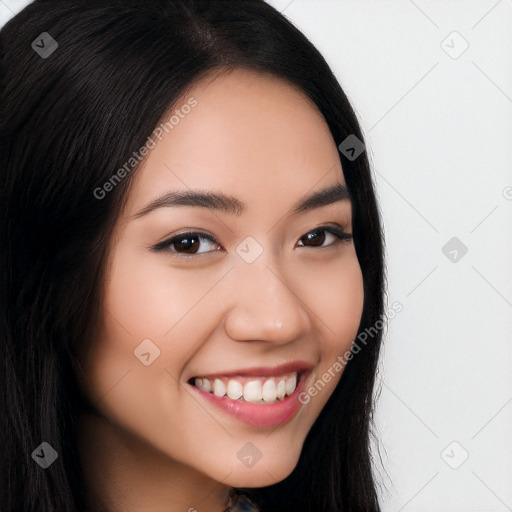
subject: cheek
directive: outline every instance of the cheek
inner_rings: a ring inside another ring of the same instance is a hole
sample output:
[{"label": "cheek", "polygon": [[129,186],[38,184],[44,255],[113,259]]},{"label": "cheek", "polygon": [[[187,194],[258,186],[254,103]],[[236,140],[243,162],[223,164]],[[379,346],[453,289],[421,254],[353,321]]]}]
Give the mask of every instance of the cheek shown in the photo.
[{"label": "cheek", "polygon": [[316,318],[316,324],[323,335],[319,341],[320,355],[320,363],[309,380],[308,386],[303,397],[304,402],[313,404],[311,411],[317,414],[327,401],[333,392],[342,375],[346,362],[345,353],[350,350],[358,331],[363,309],[364,297],[363,277],[355,252],[353,258],[346,259],[340,267],[339,263],[316,277],[316,286],[308,285],[309,289],[317,290],[311,302]]},{"label": "cheek", "polygon": [[[206,297],[217,280],[218,276],[199,271],[192,272],[185,267],[180,269],[166,263],[166,256],[152,254],[135,246],[125,245],[118,248],[114,255],[114,262],[105,292],[104,307],[105,311],[119,326],[112,326],[117,330],[120,326],[130,333],[132,341],[138,343],[147,338],[158,340],[166,347],[171,337],[179,343],[173,349],[175,355],[185,349],[182,345],[187,346],[191,354],[194,347],[195,330],[190,330],[191,321],[194,328],[199,326],[193,320],[211,301],[211,296]],[[185,337],[180,334],[188,324],[189,328]],[[113,339],[114,332],[107,337]]]},{"label": "cheek", "polygon": [[[91,340],[86,360],[86,372],[90,382],[94,384],[92,392],[97,400],[115,387],[126,388],[129,382],[137,382],[141,389],[154,385],[153,379],[162,378],[162,373],[167,367],[173,375],[177,373],[180,364],[188,358],[194,346],[193,342],[169,344],[169,336],[177,333],[178,340],[181,326],[180,321],[197,301],[199,291],[196,287],[180,283],[175,274],[170,278],[170,273],[165,265],[151,266],[133,250],[123,250],[123,246],[118,246],[113,254],[113,263],[106,279],[102,307],[102,316],[95,339]],[[137,356],[150,352],[151,365],[145,366]],[[128,378],[122,378],[129,372]]]},{"label": "cheek", "polygon": [[353,256],[344,260],[341,264],[339,263],[326,267],[321,276],[315,279],[315,286],[310,282],[309,289],[316,290],[314,298],[314,310],[318,320],[322,325],[322,329],[325,333],[325,350],[331,354],[338,354],[350,347],[352,342],[357,334],[362,313],[364,300],[364,291],[362,273],[355,252]]}]

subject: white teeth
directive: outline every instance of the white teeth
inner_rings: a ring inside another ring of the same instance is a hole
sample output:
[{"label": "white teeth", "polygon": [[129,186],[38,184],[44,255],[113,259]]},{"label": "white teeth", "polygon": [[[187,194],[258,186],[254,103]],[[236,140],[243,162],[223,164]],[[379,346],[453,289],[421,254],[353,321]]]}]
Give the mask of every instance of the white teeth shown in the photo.
[{"label": "white teeth", "polygon": [[209,379],[203,378],[202,381],[202,389],[207,392],[211,392],[212,390],[212,385]]},{"label": "white teeth", "polygon": [[227,396],[232,399],[239,399],[243,394],[243,387],[241,383],[235,380],[231,379],[230,379],[227,386]]},{"label": "white teeth", "polygon": [[280,380],[277,386],[276,394],[278,399],[283,399],[285,395],[285,380]]},{"label": "white teeth", "polygon": [[216,396],[221,397],[225,395],[226,391],[226,387],[223,382],[219,379],[217,377],[214,382],[214,389],[213,391]]},{"label": "white teeth", "polygon": [[251,381],[246,383],[244,387],[243,396],[245,401],[254,402],[260,401],[262,398],[262,386],[260,381]]},{"label": "white teeth", "polygon": [[262,397],[265,402],[275,402],[276,400],[276,386],[274,380],[270,379],[266,381],[265,382],[262,387]]},{"label": "white teeth", "polygon": [[296,374],[293,374],[286,382],[285,387],[286,393],[287,395],[291,395],[295,389],[296,387]]},{"label": "white teeth", "polygon": [[242,378],[242,382],[236,378],[224,379],[216,377],[213,381],[207,378],[195,378],[194,381],[195,386],[203,391],[213,393],[218,397],[222,397],[226,396],[233,400],[238,400],[256,403],[272,403],[285,398],[285,396],[290,395],[295,391],[297,384],[297,373],[293,373],[281,378],[266,378],[262,377],[242,383],[246,380]]}]

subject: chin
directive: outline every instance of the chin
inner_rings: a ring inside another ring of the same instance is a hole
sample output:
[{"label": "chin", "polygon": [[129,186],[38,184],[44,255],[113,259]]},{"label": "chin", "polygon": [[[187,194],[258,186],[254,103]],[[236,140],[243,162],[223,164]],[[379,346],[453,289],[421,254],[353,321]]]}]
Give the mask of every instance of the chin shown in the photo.
[{"label": "chin", "polygon": [[297,464],[300,454],[291,458],[289,454],[282,454],[275,460],[270,460],[264,461],[263,457],[250,467],[245,466],[238,461],[233,471],[225,481],[225,483],[233,487],[257,488],[269,486],[277,483],[288,477],[293,471]]},{"label": "chin", "polygon": [[265,471],[247,471],[245,478],[242,473],[242,472],[226,480],[227,484],[233,487],[246,488],[258,488],[270,486],[278,483],[288,477],[293,471],[294,467],[291,467],[283,473],[279,473],[279,476]]}]

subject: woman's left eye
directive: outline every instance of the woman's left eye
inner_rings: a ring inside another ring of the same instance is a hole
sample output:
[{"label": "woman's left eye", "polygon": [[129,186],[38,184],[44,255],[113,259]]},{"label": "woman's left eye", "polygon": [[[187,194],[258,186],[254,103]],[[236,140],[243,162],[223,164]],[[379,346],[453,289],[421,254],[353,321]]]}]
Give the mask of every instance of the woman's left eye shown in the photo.
[{"label": "woman's left eye", "polygon": [[[326,232],[332,236],[337,237],[341,241],[345,241],[349,242],[353,239],[353,235],[345,232],[342,230],[334,227],[322,226],[311,231],[299,239],[299,241],[305,239],[310,242],[313,242],[313,247],[317,247],[324,246],[323,243],[326,238],[325,234],[321,234]],[[329,246],[334,244],[332,243],[326,245]]]},{"label": "woman's left eye", "polygon": [[[188,258],[195,255],[219,251],[221,247],[212,236],[198,232],[186,232],[159,243],[151,248],[152,251],[157,252],[167,251],[172,253],[181,258]],[[302,247],[325,247],[334,245],[335,241],[324,245],[325,241],[328,237],[325,233],[336,238],[342,242],[351,242],[354,236],[338,228],[327,226],[322,226],[307,233],[298,240],[303,243]],[[217,249],[202,251],[198,250],[202,244],[201,240],[211,245],[218,245]],[[313,245],[303,245],[310,242]]]}]

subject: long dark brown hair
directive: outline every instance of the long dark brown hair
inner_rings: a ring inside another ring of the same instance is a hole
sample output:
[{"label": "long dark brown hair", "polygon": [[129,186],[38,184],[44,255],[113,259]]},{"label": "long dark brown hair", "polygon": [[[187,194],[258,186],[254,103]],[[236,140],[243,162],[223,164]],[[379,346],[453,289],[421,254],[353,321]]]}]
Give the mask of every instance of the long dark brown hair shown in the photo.
[{"label": "long dark brown hair", "polygon": [[[37,0],[9,21],[0,32],[2,89],[1,96],[0,256],[1,438],[1,510],[8,512],[78,512],[87,498],[76,442],[77,417],[86,405],[74,378],[72,359],[98,319],[106,251],[113,228],[137,169],[131,173],[100,201],[92,192],[108,180],[146,140],[168,111],[198,79],[213,71],[244,68],[277,76],[301,89],[321,111],[337,144],[352,134],[365,141],[350,103],[323,57],[303,34],[279,12],[261,0],[99,0]],[[335,390],[308,435],[295,471],[283,481],[265,488],[245,489],[266,512],[379,511],[370,447],[375,378],[381,339],[380,330],[348,363]],[[381,220],[366,152],[354,160],[339,152],[346,183],[352,197],[354,242],[364,281],[364,306],[359,333],[372,326],[384,315],[385,275]],[[57,460],[43,472],[31,457],[32,451],[45,440],[60,454]],[[45,59],[31,45],[45,31],[59,46]]]}]

